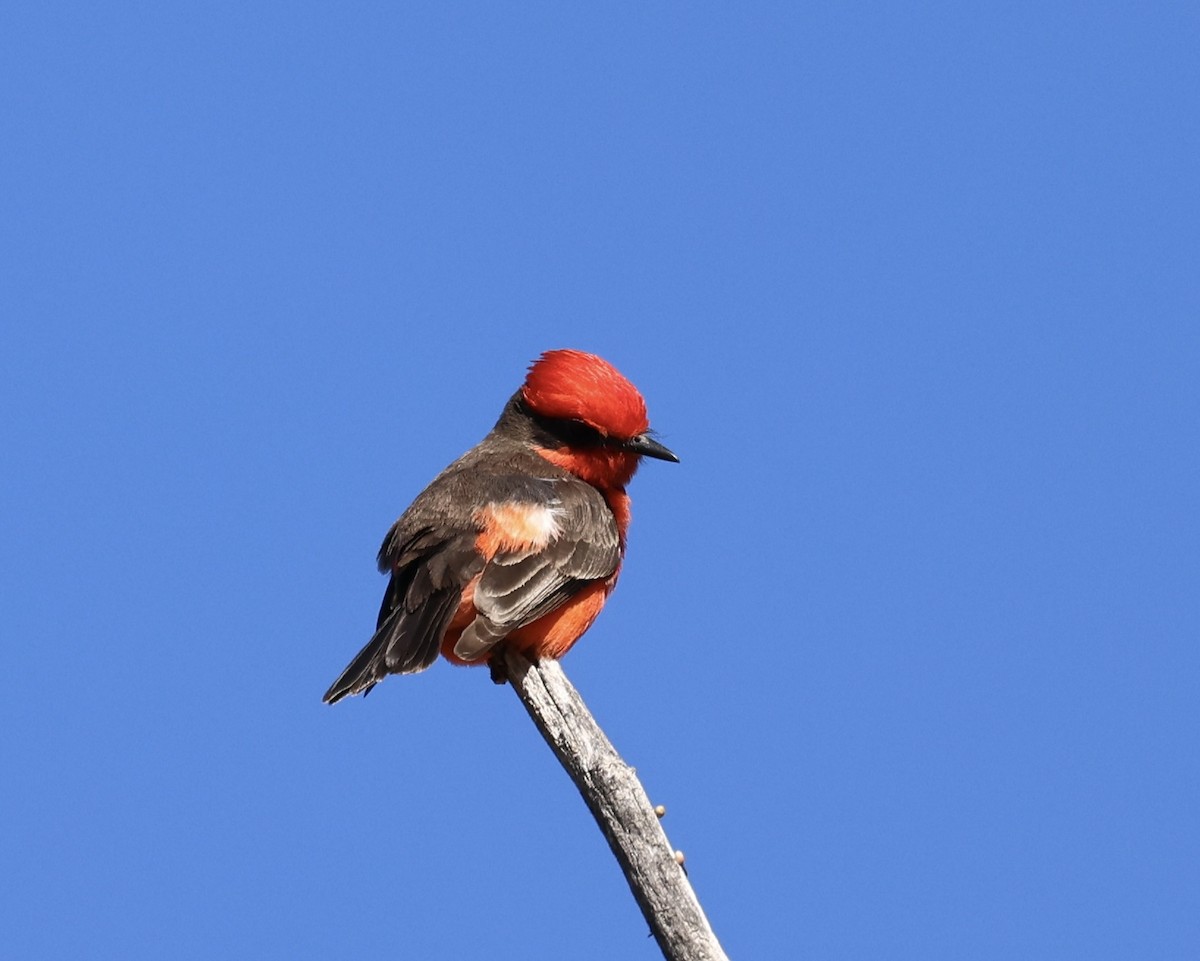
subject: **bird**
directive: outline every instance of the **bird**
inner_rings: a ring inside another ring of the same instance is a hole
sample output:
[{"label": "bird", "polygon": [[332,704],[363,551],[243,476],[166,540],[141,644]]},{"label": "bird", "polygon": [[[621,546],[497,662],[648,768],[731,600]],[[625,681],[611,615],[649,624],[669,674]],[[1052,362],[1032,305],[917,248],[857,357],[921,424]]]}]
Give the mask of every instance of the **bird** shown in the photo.
[{"label": "bird", "polygon": [[568,348],[541,353],[485,438],[437,475],[388,531],[377,554],[378,570],[390,576],[372,637],[329,688],[322,701],[333,704],[350,695],[366,694],[388,674],[414,674],[429,668],[440,655],[455,665],[490,665],[494,681],[504,682],[503,650],[506,644],[532,659],[561,658],[593,623],[618,581],[631,517],[627,486],[643,458],[680,462],[651,432],[644,396],[612,364],[594,354]]}]

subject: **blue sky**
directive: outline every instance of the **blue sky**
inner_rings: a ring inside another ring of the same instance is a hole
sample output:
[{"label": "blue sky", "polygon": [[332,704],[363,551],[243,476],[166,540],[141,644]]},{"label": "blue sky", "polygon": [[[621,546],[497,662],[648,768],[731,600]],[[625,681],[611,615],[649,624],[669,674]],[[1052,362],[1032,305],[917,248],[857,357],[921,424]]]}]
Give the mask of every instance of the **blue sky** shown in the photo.
[{"label": "blue sky", "polygon": [[0,928],[14,958],[658,958],[657,949],[583,804],[509,691],[447,664],[330,709],[319,696],[369,635],[383,584],[372,563],[382,533],[432,475],[485,434],[534,355],[564,345],[602,353],[639,385],[680,466],[649,462],[635,479],[630,551],[618,593],[564,666],[657,803],[719,937],[733,958],[1192,958],[1200,947],[1199,554],[1200,276],[1200,15],[1193,4],[549,4],[21,4],[0,14],[0,450],[0,660],[9,692],[0,704]]}]

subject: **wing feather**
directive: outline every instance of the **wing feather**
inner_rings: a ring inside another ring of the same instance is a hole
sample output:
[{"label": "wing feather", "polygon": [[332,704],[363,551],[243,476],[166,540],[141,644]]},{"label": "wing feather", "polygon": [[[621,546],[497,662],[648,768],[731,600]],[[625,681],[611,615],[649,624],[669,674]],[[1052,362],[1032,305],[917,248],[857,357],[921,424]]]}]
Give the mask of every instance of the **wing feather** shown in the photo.
[{"label": "wing feather", "polygon": [[615,519],[600,493],[590,485],[576,481],[560,481],[553,485],[558,534],[541,550],[500,553],[493,557],[484,568],[475,589],[474,602],[478,615],[455,646],[455,654],[467,661],[477,659],[503,637],[554,610],[588,584],[612,576],[621,562],[621,547]]},{"label": "wing feather", "polygon": [[460,602],[464,588],[483,568],[483,560],[474,549],[474,531],[438,540],[426,538],[404,547],[400,555],[406,562],[393,571],[380,611],[375,634],[326,692],[324,701],[333,703],[348,695],[368,692],[379,680],[391,673],[416,673],[429,667],[437,658],[441,641]]}]

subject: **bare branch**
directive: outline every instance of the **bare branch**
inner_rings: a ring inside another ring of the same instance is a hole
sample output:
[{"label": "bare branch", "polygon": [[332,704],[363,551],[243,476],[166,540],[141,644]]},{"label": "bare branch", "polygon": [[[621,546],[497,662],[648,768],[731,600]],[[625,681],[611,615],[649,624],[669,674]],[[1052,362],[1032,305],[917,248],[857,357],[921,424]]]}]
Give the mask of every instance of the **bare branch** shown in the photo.
[{"label": "bare branch", "polygon": [[667,961],[727,961],[684,872],[677,860],[635,771],[622,760],[556,661],[544,660],[535,664],[509,649],[505,654],[508,676],[532,719],[575,783],[604,834]]}]

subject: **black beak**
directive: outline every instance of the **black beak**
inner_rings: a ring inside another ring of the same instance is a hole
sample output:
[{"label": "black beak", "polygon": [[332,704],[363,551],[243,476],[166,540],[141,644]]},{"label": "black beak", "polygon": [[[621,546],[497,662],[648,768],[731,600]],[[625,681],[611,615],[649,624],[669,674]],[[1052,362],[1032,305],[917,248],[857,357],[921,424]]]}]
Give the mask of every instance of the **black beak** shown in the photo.
[{"label": "black beak", "polygon": [[635,437],[622,445],[625,450],[644,456],[672,462],[679,463],[679,458],[669,449],[646,434],[642,434]]}]

